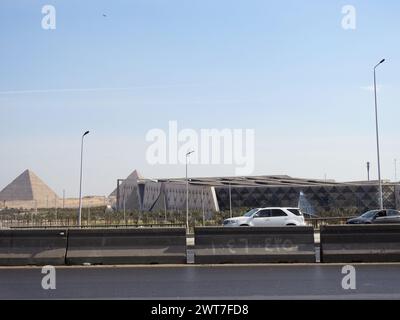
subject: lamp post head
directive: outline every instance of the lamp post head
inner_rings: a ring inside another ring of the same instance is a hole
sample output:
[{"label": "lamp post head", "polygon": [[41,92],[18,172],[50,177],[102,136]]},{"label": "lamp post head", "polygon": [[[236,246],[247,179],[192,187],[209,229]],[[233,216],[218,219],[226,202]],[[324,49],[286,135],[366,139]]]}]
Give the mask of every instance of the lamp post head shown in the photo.
[{"label": "lamp post head", "polygon": [[196,151],[193,151],[195,150],[191,151],[186,153],[186,157],[187,157]]},{"label": "lamp post head", "polygon": [[374,68],[375,69],[380,65],[386,61],[386,59],[382,59]]},{"label": "lamp post head", "polygon": [[90,133],[90,131],[86,131],[83,135],[84,136]]}]

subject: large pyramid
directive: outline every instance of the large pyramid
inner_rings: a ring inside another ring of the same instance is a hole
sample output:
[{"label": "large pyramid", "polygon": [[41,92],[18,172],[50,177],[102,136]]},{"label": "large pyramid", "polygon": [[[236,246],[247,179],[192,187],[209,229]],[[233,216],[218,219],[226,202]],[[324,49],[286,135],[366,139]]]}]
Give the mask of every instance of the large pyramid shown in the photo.
[{"label": "large pyramid", "polygon": [[43,203],[46,201],[53,201],[58,198],[57,194],[52,190],[37,176],[30,170],[26,170],[0,192],[0,201],[37,201]]}]

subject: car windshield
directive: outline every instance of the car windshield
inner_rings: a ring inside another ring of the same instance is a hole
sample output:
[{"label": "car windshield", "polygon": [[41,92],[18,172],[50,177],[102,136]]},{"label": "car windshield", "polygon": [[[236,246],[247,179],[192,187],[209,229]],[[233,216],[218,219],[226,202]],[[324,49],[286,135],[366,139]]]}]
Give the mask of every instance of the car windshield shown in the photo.
[{"label": "car windshield", "polygon": [[250,217],[259,210],[257,209],[253,209],[247,212],[242,216],[246,217]]},{"label": "car windshield", "polygon": [[376,210],[372,210],[367,212],[360,216],[363,218],[373,218],[374,216],[378,211]]}]

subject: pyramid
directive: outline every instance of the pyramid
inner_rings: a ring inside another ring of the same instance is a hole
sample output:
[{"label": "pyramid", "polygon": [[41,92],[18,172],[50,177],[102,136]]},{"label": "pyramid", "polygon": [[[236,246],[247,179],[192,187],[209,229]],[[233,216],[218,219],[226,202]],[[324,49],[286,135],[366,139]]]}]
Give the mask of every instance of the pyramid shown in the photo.
[{"label": "pyramid", "polygon": [[41,202],[49,200],[58,199],[57,194],[52,190],[37,176],[30,170],[26,170],[8,185],[0,192],[0,201],[30,201],[35,200]]},{"label": "pyramid", "polygon": [[[135,183],[133,184],[137,183],[138,180],[143,179],[144,179],[142,175],[136,170],[134,170],[125,180],[121,182],[120,186],[120,190],[124,188],[124,186],[131,185],[129,184]],[[110,195],[110,197],[118,195],[117,194],[117,188],[115,188],[113,192]]]},{"label": "pyramid", "polygon": [[125,179],[128,180],[135,180],[144,179],[142,175],[136,170],[135,170]]}]

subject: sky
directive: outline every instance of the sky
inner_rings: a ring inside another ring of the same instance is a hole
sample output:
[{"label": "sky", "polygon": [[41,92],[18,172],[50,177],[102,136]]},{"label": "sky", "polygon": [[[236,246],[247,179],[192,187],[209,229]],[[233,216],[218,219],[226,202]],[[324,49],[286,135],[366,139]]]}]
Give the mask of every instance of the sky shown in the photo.
[{"label": "sky", "polygon": [[[371,179],[377,178],[373,76],[373,68],[383,57],[387,60],[377,70],[382,178],[394,180],[394,158],[400,159],[399,120],[400,83],[398,77],[400,66],[399,18],[400,2],[394,0],[344,1],[190,0],[128,0],[101,1],[49,0],[0,0],[0,147],[0,190],[26,169],[31,169],[61,196],[64,189],[67,197],[78,197],[81,136],[86,129],[91,133],[85,137],[83,193],[87,195],[108,195],[115,187],[117,178],[124,178],[136,168],[146,178],[185,177],[185,164],[150,164],[145,154],[152,142],[146,141],[146,135],[153,129],[158,128],[168,133],[169,121],[176,121],[179,130],[224,129],[252,129],[255,137],[253,175],[286,174],[290,176],[345,181],[366,179],[366,162],[371,161]],[[232,176],[236,174],[237,164],[193,164],[189,166],[189,176]],[[42,7],[51,4],[56,10],[56,29],[42,29]],[[355,29],[343,29],[342,20],[348,16],[341,11],[348,4],[356,9]]]}]

